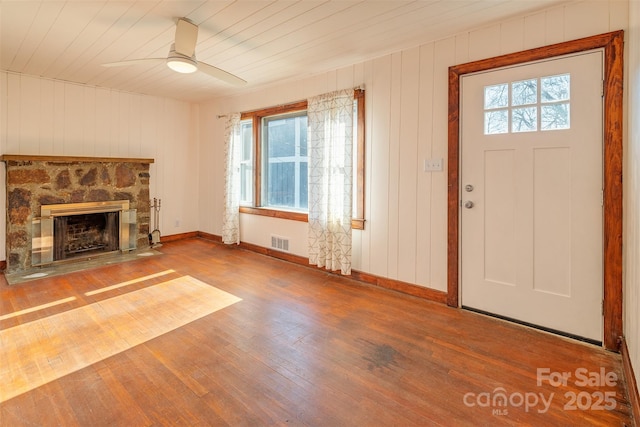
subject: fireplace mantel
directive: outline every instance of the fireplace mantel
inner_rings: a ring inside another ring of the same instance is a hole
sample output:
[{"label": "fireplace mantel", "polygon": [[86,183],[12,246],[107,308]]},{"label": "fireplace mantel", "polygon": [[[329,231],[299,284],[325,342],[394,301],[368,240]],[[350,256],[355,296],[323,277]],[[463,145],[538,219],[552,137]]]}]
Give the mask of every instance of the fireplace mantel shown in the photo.
[{"label": "fireplace mantel", "polygon": [[0,156],[0,161],[35,161],[61,163],[75,162],[90,163],[134,163],[149,164],[154,163],[154,159],[142,158],[124,158],[102,157],[61,156],[28,155],[24,154],[20,155],[5,154]]}]

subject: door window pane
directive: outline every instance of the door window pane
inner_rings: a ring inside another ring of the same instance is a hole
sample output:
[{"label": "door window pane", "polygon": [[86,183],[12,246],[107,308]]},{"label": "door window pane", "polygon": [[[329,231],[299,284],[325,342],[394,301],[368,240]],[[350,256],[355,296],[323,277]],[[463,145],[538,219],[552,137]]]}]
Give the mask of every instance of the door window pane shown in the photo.
[{"label": "door window pane", "polygon": [[531,79],[529,80],[521,81],[512,83],[512,105],[517,106],[521,105],[536,104],[537,102],[537,79]]},{"label": "door window pane", "polygon": [[562,75],[553,76],[541,78],[541,103],[570,100],[570,74],[564,74]]},{"label": "door window pane", "polygon": [[569,103],[557,103],[559,104],[541,105],[541,129],[543,130],[570,129],[570,107]]},{"label": "door window pane", "polygon": [[534,107],[518,108],[512,110],[512,132],[528,132],[537,130],[537,109],[534,105]]},{"label": "door window pane", "polygon": [[493,111],[489,111],[485,112],[484,122],[485,134],[489,135],[492,134],[497,134],[508,133],[508,110],[497,110]]},{"label": "door window pane", "polygon": [[508,84],[499,84],[485,87],[484,102],[484,109],[490,109],[499,108],[508,106]]}]

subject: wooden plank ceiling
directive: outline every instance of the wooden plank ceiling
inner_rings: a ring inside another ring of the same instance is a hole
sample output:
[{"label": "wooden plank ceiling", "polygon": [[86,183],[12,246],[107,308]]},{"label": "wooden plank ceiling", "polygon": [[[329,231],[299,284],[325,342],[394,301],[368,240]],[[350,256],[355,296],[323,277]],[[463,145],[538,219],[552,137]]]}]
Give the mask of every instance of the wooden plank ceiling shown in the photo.
[{"label": "wooden plank ceiling", "polygon": [[[0,0],[0,70],[194,102],[248,90],[275,82],[298,78],[346,66],[418,45],[519,14],[530,13],[567,0],[528,0],[314,1],[204,1],[200,0],[130,1],[47,1]],[[176,19],[184,16],[199,26],[196,54],[198,60],[219,67],[248,81],[248,86],[237,88],[200,72],[184,76],[169,70],[163,62],[112,68],[102,67],[103,63],[142,58],[166,57],[174,39]]]}]

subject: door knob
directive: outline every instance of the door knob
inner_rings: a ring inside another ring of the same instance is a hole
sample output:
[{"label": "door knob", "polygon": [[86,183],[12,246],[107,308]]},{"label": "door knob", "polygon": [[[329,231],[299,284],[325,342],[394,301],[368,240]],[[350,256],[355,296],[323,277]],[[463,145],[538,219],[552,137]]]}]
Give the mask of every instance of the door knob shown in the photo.
[{"label": "door knob", "polygon": [[465,208],[469,209],[473,208],[474,204],[473,202],[469,200],[464,203]]}]

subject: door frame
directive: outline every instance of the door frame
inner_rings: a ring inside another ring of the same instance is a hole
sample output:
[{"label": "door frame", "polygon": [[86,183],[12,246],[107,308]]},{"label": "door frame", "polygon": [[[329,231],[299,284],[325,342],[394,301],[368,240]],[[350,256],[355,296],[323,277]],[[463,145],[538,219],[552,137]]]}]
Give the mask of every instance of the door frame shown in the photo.
[{"label": "door frame", "polygon": [[448,110],[448,229],[447,282],[447,306],[459,307],[460,285],[459,281],[460,197],[460,79],[462,75],[552,58],[597,49],[604,48],[603,123],[603,160],[604,164],[603,221],[603,345],[607,350],[618,351],[623,334],[622,313],[622,219],[623,194],[622,189],[623,121],[623,56],[624,30],[612,32],[486,59],[449,67]]}]

